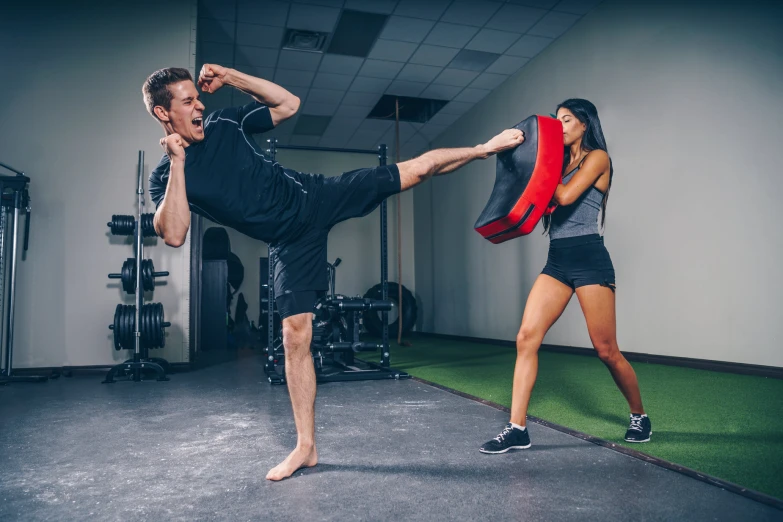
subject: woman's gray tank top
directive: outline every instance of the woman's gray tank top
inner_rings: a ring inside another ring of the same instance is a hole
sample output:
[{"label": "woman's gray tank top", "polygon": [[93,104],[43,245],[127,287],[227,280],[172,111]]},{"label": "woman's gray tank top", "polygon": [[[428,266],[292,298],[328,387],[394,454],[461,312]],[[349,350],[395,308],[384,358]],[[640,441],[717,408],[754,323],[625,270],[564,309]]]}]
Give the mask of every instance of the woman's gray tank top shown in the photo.
[{"label": "woman's gray tank top", "polygon": [[[552,213],[549,231],[550,239],[558,239],[593,234],[600,234],[598,221],[604,194],[592,184],[572,205],[560,206]],[[581,167],[582,163],[563,178],[563,183],[567,183]]]}]

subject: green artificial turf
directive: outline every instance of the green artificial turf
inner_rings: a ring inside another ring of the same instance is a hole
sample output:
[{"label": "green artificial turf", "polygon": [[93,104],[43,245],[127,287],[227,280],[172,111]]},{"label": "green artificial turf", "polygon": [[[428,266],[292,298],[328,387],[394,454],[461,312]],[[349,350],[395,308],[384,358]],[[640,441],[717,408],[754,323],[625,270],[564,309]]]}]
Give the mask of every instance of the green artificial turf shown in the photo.
[{"label": "green artificial turf", "polygon": [[[644,444],[625,444],[623,437],[628,424],[628,407],[605,366],[595,357],[541,351],[539,357],[539,373],[529,408],[529,415],[632,448],[638,451],[783,499],[783,380],[645,363],[632,362],[639,381],[645,408],[653,424],[652,441]],[[392,366],[403,370],[416,377],[508,407],[511,403],[512,381],[516,350],[512,347],[413,336],[408,339],[413,346],[399,346],[392,340]]]}]

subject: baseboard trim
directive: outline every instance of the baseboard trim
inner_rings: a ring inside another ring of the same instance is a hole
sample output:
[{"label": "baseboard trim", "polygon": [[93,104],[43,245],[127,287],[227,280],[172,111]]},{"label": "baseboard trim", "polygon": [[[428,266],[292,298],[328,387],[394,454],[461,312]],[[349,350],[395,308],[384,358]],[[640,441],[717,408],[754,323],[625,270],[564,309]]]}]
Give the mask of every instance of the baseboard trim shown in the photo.
[{"label": "baseboard trim", "polygon": [[[630,361],[691,368],[711,371],[783,379],[783,368],[779,367],[689,358],[630,352],[622,351],[623,355]],[[415,332],[418,336],[487,344],[515,347],[515,341],[482,338],[423,332]],[[551,352],[597,357],[595,350],[591,348],[574,347],[548,344],[542,344],[541,350]]]},{"label": "baseboard trim", "polygon": [[[783,500],[771,496],[716,477],[711,476],[693,469],[649,455],[615,443],[587,434],[532,416],[528,415],[527,420],[586,441],[666,469],[677,472],[690,477],[764,504],[783,510]],[[499,404],[413,376],[413,380],[470,400],[484,404],[498,410],[510,413],[510,409]]]}]

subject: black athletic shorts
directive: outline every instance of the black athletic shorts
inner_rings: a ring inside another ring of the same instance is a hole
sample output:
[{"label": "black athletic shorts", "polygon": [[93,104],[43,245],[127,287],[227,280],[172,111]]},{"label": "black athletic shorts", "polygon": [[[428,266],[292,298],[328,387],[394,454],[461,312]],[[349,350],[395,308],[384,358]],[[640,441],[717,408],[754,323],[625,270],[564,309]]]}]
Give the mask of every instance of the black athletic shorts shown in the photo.
[{"label": "black athletic shorts", "polygon": [[270,255],[274,264],[274,286],[275,300],[282,318],[312,311],[317,299],[328,289],[327,254],[327,237],[330,230],[336,224],[351,218],[364,216],[370,213],[385,199],[401,191],[400,171],[395,164],[351,171],[335,177],[326,178],[320,192],[320,196],[313,224],[295,239],[283,241],[271,246]]},{"label": "black athletic shorts", "polygon": [[583,286],[597,284],[608,287],[615,292],[615,272],[610,256],[604,244],[603,237],[597,234],[591,234],[573,237],[551,240],[547,262],[542,273],[550,276],[565,284],[573,289]]}]

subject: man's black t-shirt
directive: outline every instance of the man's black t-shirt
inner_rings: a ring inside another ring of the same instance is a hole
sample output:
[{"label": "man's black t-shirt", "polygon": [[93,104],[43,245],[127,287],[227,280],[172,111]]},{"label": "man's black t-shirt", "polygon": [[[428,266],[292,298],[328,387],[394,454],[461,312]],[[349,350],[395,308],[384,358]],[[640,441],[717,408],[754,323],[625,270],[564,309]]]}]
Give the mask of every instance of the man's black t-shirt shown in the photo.
[{"label": "man's black t-shirt", "polygon": [[[186,147],[185,174],[187,199],[191,210],[218,223],[235,229],[249,236],[272,244],[297,237],[314,218],[318,193],[325,178],[321,175],[303,174],[283,167],[264,156],[251,136],[274,128],[269,108],[256,102],[244,106],[229,108],[213,112],[204,120],[205,139]],[[158,207],[164,198],[170,171],[169,157],[165,155],[151,174],[149,180],[149,193],[154,202]]]}]

